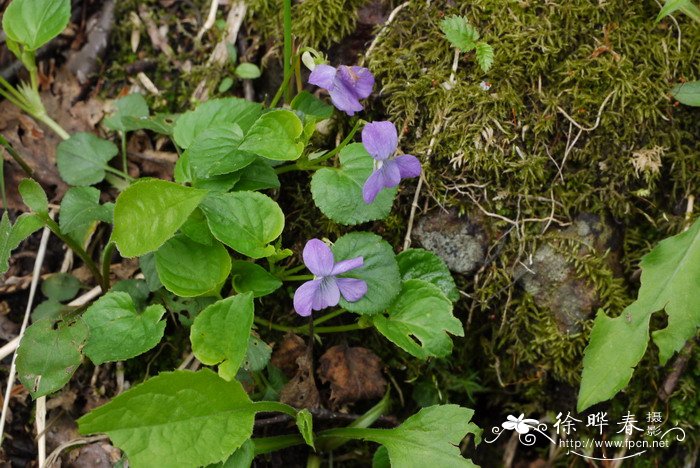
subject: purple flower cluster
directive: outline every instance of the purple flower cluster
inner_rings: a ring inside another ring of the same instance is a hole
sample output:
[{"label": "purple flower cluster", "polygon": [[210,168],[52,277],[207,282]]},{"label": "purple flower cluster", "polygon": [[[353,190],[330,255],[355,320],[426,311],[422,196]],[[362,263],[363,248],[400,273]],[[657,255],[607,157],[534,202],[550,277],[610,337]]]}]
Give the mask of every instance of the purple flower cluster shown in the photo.
[{"label": "purple flower cluster", "polygon": [[328,65],[320,64],[315,67],[309,78],[309,83],[320,87],[327,90],[335,107],[351,116],[356,112],[362,111],[363,107],[359,100],[367,98],[371,93],[374,83],[374,77],[367,68],[355,66],[350,67],[342,65],[337,68]]}]

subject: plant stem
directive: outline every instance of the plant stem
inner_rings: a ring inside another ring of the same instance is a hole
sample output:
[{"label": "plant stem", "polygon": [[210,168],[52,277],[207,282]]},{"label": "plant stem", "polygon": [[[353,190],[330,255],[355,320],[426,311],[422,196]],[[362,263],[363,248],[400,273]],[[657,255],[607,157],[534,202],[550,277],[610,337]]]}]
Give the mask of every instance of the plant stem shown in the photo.
[{"label": "plant stem", "polygon": [[303,444],[305,443],[303,439],[300,435],[292,434],[289,435],[266,437],[252,439],[255,447],[255,454],[260,455],[290,447]]},{"label": "plant stem", "polygon": [[48,228],[62,241],[83,261],[90,271],[103,292],[107,291],[104,286],[104,281],[99,269],[94,261],[80,245],[70,237],[63,234],[60,229],[59,225],[47,215],[40,215]]},{"label": "plant stem", "polygon": [[[253,321],[262,326],[278,331],[308,334],[309,330],[307,325],[295,326],[287,326],[274,323],[266,319],[256,316]],[[354,324],[314,328],[314,333],[329,333],[356,330],[366,328],[368,327],[366,326],[356,323]],[[314,327],[319,324],[326,322],[346,312],[344,309],[339,309],[329,313],[317,319],[312,322]]]},{"label": "plant stem", "polygon": [[315,333],[333,333],[349,331],[360,330],[368,327],[359,323],[354,323],[354,324],[334,326],[322,327],[317,327],[314,329]]},{"label": "plant stem", "polygon": [[14,160],[19,164],[22,169],[29,177],[33,177],[33,171],[31,168],[4,137],[0,134],[0,145],[4,147]]},{"label": "plant stem", "polygon": [[305,281],[312,280],[314,279],[314,275],[290,275],[282,278],[281,277],[282,281]]},{"label": "plant stem", "polygon": [[296,419],[298,413],[296,409],[286,404],[274,401],[257,401],[253,402],[256,412],[278,412],[286,414]]},{"label": "plant stem", "polygon": [[283,0],[283,11],[284,33],[284,69],[285,93],[285,101],[288,105],[291,101],[291,92],[290,81],[292,72],[291,68],[292,62],[292,29],[291,6],[291,0]]},{"label": "plant stem", "polygon": [[313,325],[315,326],[325,322],[334,318],[346,312],[344,309],[339,309],[337,310],[329,313],[313,321]]},{"label": "plant stem", "polygon": [[122,131],[121,133],[120,131],[121,143],[122,160],[123,172],[128,175],[128,169],[126,141],[126,132]]},{"label": "plant stem", "polygon": [[128,181],[132,181],[134,180],[132,177],[125,173],[108,165],[104,165],[104,170],[120,177]]},{"label": "plant stem", "polygon": [[34,114],[34,117],[41,121],[46,125],[64,140],[70,139],[70,135],[56,122],[44,112],[39,114]]},{"label": "plant stem", "polygon": [[282,83],[278,89],[269,106],[269,108],[273,108],[277,105],[283,94],[285,89],[289,84],[289,80],[291,76],[291,74],[290,73],[290,77],[284,78]]},{"label": "plant stem", "polygon": [[313,453],[310,453],[307,459],[307,468],[320,468],[322,462],[321,458],[317,455]]},{"label": "plant stem", "polygon": [[313,160],[314,163],[318,163],[323,162],[333,157],[347,145],[352,139],[358,130],[359,130],[360,126],[364,124],[364,120],[358,119],[353,128],[342,142],[334,149],[330,151],[322,156],[318,158]]},{"label": "plant stem", "polygon": [[105,247],[102,254],[102,277],[103,281],[102,286],[103,291],[109,290],[110,286],[110,275],[111,259],[115,249],[116,244],[112,241],[109,241]]}]

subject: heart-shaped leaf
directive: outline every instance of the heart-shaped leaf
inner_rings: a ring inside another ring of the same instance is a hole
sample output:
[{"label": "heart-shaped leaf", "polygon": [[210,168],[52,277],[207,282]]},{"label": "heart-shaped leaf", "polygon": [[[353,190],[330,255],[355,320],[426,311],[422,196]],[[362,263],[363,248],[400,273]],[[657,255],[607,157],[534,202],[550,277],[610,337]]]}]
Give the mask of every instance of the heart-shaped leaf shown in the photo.
[{"label": "heart-shaped leaf", "polygon": [[199,134],[188,149],[190,166],[196,177],[203,178],[230,173],[241,169],[247,166],[258,158],[250,152],[239,150],[239,146],[243,139],[243,133],[238,125],[227,125],[208,128]]},{"label": "heart-shaped leaf", "polygon": [[239,293],[252,292],[255,298],[260,297],[270,294],[282,286],[282,282],[263,267],[254,263],[246,261],[234,261],[232,268],[232,284],[235,291]]},{"label": "heart-shaped leaf", "polygon": [[149,116],[149,110],[147,102],[141,94],[135,93],[122,97],[114,102],[116,112],[103,120],[103,124],[109,129],[121,132],[128,132],[140,129],[144,127],[138,122],[142,119],[147,119]]},{"label": "heart-shaped leaf", "polygon": [[61,142],[58,146],[56,152],[57,165],[62,179],[69,184],[83,186],[91,185],[101,182],[105,176],[105,168],[107,164],[118,152],[118,148],[111,142],[100,138],[90,133],[80,132],[73,135],[68,139]]},{"label": "heart-shaped leaf", "polygon": [[407,249],[396,256],[403,281],[411,279],[420,279],[438,286],[445,296],[453,302],[456,302],[459,298],[459,292],[456,287],[454,280],[448,268],[442,259],[433,253],[423,249]]},{"label": "heart-shaped leaf", "polygon": [[269,159],[283,161],[299,159],[305,145],[298,140],[303,132],[303,125],[298,116],[289,110],[275,110],[262,115],[253,125],[247,133],[243,142],[240,146],[241,150],[247,151]]},{"label": "heart-shaped leaf", "polygon": [[100,221],[111,223],[113,219],[113,214],[114,206],[111,202],[100,206],[99,200],[100,196],[100,191],[93,187],[72,187],[67,191],[62,200],[59,218],[59,224],[62,232],[70,236],[81,244],[83,243],[86,237],[94,228],[97,222]]}]

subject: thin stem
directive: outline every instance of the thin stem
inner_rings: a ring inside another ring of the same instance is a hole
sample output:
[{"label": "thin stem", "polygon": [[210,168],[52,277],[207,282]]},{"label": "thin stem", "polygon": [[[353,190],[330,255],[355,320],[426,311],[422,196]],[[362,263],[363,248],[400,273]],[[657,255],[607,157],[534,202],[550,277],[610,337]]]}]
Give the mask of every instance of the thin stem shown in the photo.
[{"label": "thin stem", "polygon": [[346,312],[344,309],[339,309],[337,310],[329,313],[313,321],[313,325],[315,326],[330,320]]},{"label": "thin stem", "polygon": [[102,258],[102,277],[103,281],[102,286],[103,291],[109,290],[110,286],[110,275],[111,259],[115,249],[115,243],[111,240],[105,247],[103,251]]},{"label": "thin stem", "polygon": [[0,77],[0,85],[1,85],[13,96],[18,100],[22,102],[26,102],[26,98],[13,86],[6,80],[1,76]]},{"label": "thin stem", "polygon": [[292,268],[286,269],[284,269],[280,272],[282,273],[282,277],[287,274],[294,274],[306,268],[306,266],[302,264]]},{"label": "thin stem", "polygon": [[27,164],[21,156],[1,134],[0,137],[0,145],[2,145],[16,162],[19,164],[22,169],[29,177],[33,177],[33,171],[31,167]]},{"label": "thin stem", "polygon": [[294,434],[292,435],[288,435],[256,438],[252,439],[255,447],[255,454],[259,455],[268,453],[297,445],[300,445],[305,443],[304,439],[299,435]]},{"label": "thin stem", "polygon": [[301,164],[297,163],[286,165],[274,169],[277,175],[278,175],[294,171],[313,171],[321,169],[327,166],[325,166],[316,164],[307,166],[305,165],[300,165]]},{"label": "thin stem", "polygon": [[254,322],[257,324],[273,330],[281,331],[286,332],[297,332],[298,327],[287,326],[276,324],[270,321],[260,317],[254,317]]},{"label": "thin stem", "polygon": [[120,131],[121,143],[122,160],[123,172],[126,174],[128,174],[127,150],[126,145],[126,132],[122,131],[121,133]]},{"label": "thin stem", "polygon": [[134,180],[132,177],[125,173],[108,165],[104,165],[104,170],[120,177],[128,181],[132,181]]},{"label": "thin stem", "polygon": [[[330,333],[357,330],[367,328],[367,326],[357,323],[345,325],[322,327],[316,327],[316,325],[326,322],[346,312],[344,309],[338,309],[314,320],[312,323],[314,327],[314,333]],[[255,316],[254,321],[255,323],[273,330],[296,333],[308,334],[309,330],[308,325],[294,326],[287,326],[274,323],[261,317]]]},{"label": "thin stem", "polygon": [[257,401],[253,402],[256,412],[278,412],[286,414],[296,419],[298,413],[296,409],[286,404],[274,401]]},{"label": "thin stem", "polygon": [[282,83],[278,89],[269,106],[269,108],[273,108],[277,105],[283,94],[286,86],[288,86],[291,75],[290,73],[290,76],[283,78],[283,82]]},{"label": "thin stem", "polygon": [[289,85],[292,73],[291,69],[292,61],[292,29],[291,6],[291,0],[283,0],[284,41],[284,70],[285,92],[285,101],[288,105],[291,101],[291,89]]},{"label": "thin stem", "polygon": [[315,327],[315,333],[335,333],[349,331],[360,330],[368,327],[359,323],[355,323],[353,324],[336,326],[320,327]]},{"label": "thin stem", "polygon": [[310,453],[307,459],[307,468],[320,468],[322,463],[322,459],[317,455],[313,453]]},{"label": "thin stem", "polygon": [[66,131],[56,122],[50,117],[45,112],[41,114],[34,114],[34,117],[41,121],[63,139],[66,140],[70,138],[70,134]]},{"label": "thin stem", "polygon": [[313,160],[314,163],[318,163],[323,162],[333,157],[347,145],[352,139],[358,130],[359,130],[360,126],[364,124],[364,120],[358,119],[353,128],[342,142],[334,149],[330,151],[322,156],[318,158]]},{"label": "thin stem", "polygon": [[305,281],[312,280],[314,279],[314,275],[290,275],[282,278],[281,277],[282,281]]},{"label": "thin stem", "polygon": [[94,261],[80,245],[70,237],[63,234],[60,229],[59,225],[47,215],[41,215],[42,218],[47,227],[77,255],[83,261],[90,271],[103,292],[107,291],[104,286],[104,281],[99,269]]}]

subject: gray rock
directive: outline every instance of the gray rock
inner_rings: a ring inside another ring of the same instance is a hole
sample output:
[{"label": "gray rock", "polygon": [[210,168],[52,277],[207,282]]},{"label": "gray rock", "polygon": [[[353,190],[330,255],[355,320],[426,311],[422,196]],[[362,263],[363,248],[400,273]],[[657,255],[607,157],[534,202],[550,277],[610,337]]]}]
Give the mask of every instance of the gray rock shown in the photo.
[{"label": "gray rock", "polygon": [[454,211],[448,212],[440,210],[430,213],[419,220],[415,229],[415,234],[420,243],[424,248],[433,252],[444,260],[450,270],[463,274],[471,273],[480,267],[484,262],[486,254],[488,239],[485,232],[476,219],[466,216],[459,218]]}]

